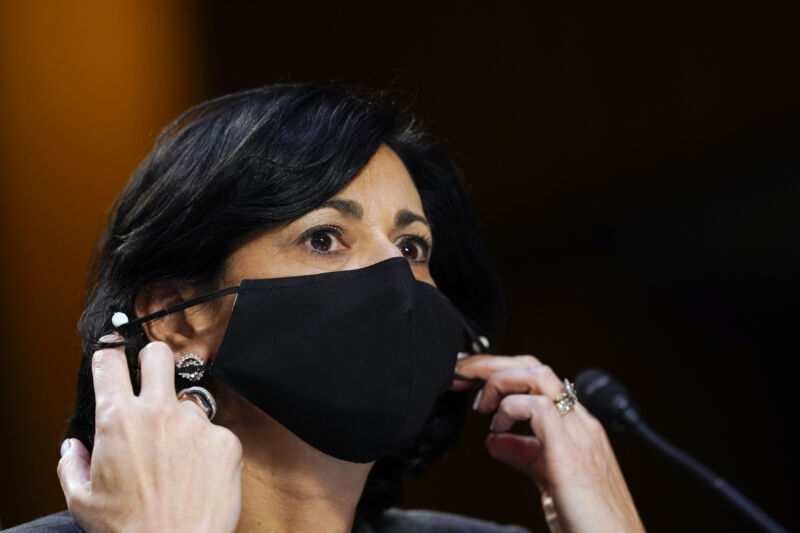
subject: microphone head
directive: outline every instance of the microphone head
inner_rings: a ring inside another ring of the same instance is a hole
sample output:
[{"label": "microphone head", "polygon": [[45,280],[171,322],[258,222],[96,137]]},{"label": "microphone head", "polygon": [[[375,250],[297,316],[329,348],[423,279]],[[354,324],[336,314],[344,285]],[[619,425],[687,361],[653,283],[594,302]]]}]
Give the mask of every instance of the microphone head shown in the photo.
[{"label": "microphone head", "polygon": [[638,408],[631,399],[629,391],[618,381],[606,372],[597,368],[590,368],[582,371],[575,377],[575,386],[579,401],[607,428],[623,431],[631,429],[639,423]]}]

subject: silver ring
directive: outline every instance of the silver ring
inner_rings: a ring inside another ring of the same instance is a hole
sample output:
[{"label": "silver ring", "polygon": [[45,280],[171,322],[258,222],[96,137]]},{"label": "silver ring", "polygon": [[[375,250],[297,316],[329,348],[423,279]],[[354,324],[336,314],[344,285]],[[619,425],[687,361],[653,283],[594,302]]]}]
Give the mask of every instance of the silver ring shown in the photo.
[{"label": "silver ring", "polygon": [[553,401],[554,405],[562,416],[570,412],[578,400],[576,390],[575,392],[574,384],[567,379],[564,379],[565,391],[557,396]]},{"label": "silver ring", "polygon": [[215,400],[208,390],[200,386],[193,386],[181,390],[177,395],[177,401],[190,400],[202,408],[206,413],[209,420],[213,419],[217,411],[217,406]]}]

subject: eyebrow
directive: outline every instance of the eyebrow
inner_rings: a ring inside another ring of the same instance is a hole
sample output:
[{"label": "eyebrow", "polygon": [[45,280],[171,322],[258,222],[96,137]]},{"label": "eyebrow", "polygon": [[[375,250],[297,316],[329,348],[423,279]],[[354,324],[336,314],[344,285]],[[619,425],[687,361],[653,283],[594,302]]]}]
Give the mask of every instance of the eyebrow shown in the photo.
[{"label": "eyebrow", "polygon": [[[364,210],[362,206],[356,201],[337,198],[333,198],[322,203],[319,208],[333,208],[349,218],[362,219]],[[399,209],[395,215],[395,227],[404,227],[409,225],[414,222],[420,222],[430,227],[430,225],[426,218],[418,214],[406,209]]]},{"label": "eyebrow", "polygon": [[352,218],[361,219],[363,216],[363,208],[358,202],[337,198],[333,198],[322,203],[320,207],[321,208],[329,207],[337,210],[347,217]]},{"label": "eyebrow", "polygon": [[416,221],[421,222],[428,226],[430,226],[426,218],[420,215],[405,209],[399,209],[395,216],[395,227],[404,227]]}]

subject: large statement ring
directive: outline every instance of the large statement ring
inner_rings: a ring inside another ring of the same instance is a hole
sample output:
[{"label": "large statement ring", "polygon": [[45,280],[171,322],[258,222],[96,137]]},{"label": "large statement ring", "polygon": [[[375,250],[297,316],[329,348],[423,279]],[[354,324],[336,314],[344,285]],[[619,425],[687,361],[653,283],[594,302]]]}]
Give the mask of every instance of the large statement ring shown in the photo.
[{"label": "large statement ring", "polygon": [[178,401],[188,400],[193,402],[202,408],[206,413],[209,420],[213,419],[217,410],[217,406],[213,397],[207,389],[199,386],[193,386],[181,390],[176,397]]},{"label": "large statement ring", "polygon": [[565,391],[557,396],[553,401],[554,405],[562,416],[571,411],[577,401],[577,395],[574,386],[574,384],[567,379],[564,379]]}]

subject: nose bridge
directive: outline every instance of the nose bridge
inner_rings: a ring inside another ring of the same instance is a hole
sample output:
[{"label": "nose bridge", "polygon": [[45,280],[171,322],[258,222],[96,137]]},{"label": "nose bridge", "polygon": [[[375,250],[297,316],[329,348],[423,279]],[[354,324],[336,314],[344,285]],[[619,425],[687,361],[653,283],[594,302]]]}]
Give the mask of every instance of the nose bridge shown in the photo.
[{"label": "nose bridge", "polygon": [[399,248],[391,241],[387,235],[376,232],[367,244],[368,249],[365,252],[365,264],[372,264],[394,257],[403,257]]}]

